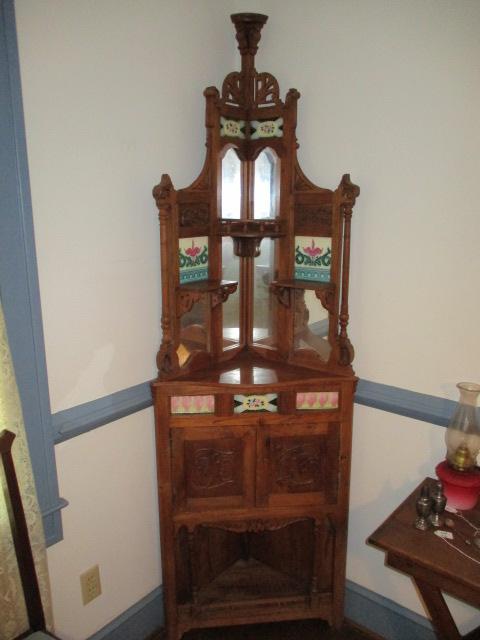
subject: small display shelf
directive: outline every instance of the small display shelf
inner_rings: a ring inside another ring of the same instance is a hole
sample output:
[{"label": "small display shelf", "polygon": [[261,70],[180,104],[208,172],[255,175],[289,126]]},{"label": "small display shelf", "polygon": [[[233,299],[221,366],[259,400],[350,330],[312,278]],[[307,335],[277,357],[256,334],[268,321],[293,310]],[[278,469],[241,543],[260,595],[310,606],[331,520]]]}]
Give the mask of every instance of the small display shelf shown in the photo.
[{"label": "small display shelf", "polygon": [[277,297],[278,301],[286,308],[290,308],[295,297],[295,291],[313,291],[316,297],[327,311],[331,311],[335,301],[336,284],[333,282],[322,282],[307,280],[288,279],[290,280],[278,280],[271,283],[270,286],[273,292]]},{"label": "small display shelf", "polygon": [[198,604],[203,605],[253,600],[260,598],[287,597],[307,594],[307,585],[300,581],[253,558],[249,558],[245,560],[239,559],[198,592]]},{"label": "small display shelf", "polygon": [[178,288],[177,305],[177,315],[181,316],[192,309],[193,305],[207,295],[210,297],[211,307],[213,308],[227,300],[229,296],[237,290],[238,285],[238,281],[220,280],[203,280],[180,285]]},{"label": "small display shelf", "polygon": [[218,233],[222,236],[231,236],[233,240],[233,250],[235,255],[239,257],[258,257],[260,254],[260,244],[263,238],[277,238],[285,235],[281,221],[277,220],[232,220],[220,219],[218,227]]},{"label": "small display shelf", "polygon": [[286,288],[290,289],[313,290],[329,290],[333,292],[335,291],[336,287],[334,282],[318,282],[310,280],[291,279],[289,280],[277,280],[271,283],[271,287]]},{"label": "small display shelf", "polygon": [[238,285],[238,281],[222,280],[203,280],[180,285],[179,290],[180,292],[187,291],[202,293],[213,293],[221,291],[227,291],[232,294],[236,289]]}]

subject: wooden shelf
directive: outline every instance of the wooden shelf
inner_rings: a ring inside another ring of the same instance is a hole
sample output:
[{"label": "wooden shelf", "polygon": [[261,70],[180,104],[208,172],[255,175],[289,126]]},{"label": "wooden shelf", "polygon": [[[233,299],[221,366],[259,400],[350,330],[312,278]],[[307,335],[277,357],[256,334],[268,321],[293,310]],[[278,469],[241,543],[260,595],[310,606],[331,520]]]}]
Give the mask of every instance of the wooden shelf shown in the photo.
[{"label": "wooden shelf", "polygon": [[[258,388],[252,393],[259,393],[263,390],[260,388],[274,385],[279,388],[283,386],[289,387],[292,382],[300,384],[319,384],[325,381],[338,379],[338,375],[334,373],[312,369],[279,361],[267,360],[252,352],[243,351],[232,359],[209,366],[207,370],[198,371],[187,373],[168,383],[172,388],[176,385],[188,388],[190,384],[197,387],[201,386],[218,385],[229,387],[249,386]],[[157,386],[160,382],[154,382],[153,386]]]},{"label": "wooden shelf", "polygon": [[334,282],[319,282],[307,280],[292,279],[290,280],[277,280],[272,282],[271,285],[273,287],[282,287],[291,289],[312,290],[325,290],[334,291],[336,287]]},{"label": "wooden shelf", "polygon": [[307,595],[307,585],[252,558],[246,560],[238,560],[198,592],[198,605],[218,604],[225,602],[235,602],[253,600],[265,598]]},{"label": "wooden shelf", "polygon": [[232,293],[238,286],[238,281],[222,280],[203,280],[179,285],[179,291],[203,293],[208,293],[215,292],[222,289],[232,289]]}]

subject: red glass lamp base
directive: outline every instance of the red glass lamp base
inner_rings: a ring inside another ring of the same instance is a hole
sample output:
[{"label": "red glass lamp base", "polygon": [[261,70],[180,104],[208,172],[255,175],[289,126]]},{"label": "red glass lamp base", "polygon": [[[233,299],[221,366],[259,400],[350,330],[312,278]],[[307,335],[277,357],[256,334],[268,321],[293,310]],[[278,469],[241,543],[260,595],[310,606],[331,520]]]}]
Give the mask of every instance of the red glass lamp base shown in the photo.
[{"label": "red glass lamp base", "polygon": [[478,500],[480,492],[480,469],[476,468],[472,471],[466,472],[459,472],[450,467],[446,461],[443,461],[436,466],[436,471],[438,478],[443,482],[445,496],[447,497],[447,507],[450,506],[460,510],[469,510],[474,508]]}]

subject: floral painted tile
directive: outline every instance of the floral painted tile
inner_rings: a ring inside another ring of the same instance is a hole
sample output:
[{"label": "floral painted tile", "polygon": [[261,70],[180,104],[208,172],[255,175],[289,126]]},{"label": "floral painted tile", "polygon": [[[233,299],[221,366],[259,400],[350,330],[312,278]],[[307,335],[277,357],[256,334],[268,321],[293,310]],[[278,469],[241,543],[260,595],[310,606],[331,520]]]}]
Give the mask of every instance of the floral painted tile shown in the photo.
[{"label": "floral painted tile", "polygon": [[254,395],[234,395],[234,413],[255,412],[277,412],[277,405],[278,395],[274,393],[270,394]]},{"label": "floral painted tile", "polygon": [[314,392],[296,393],[296,410],[327,410],[338,409],[339,403],[339,391],[322,391],[320,392]]},{"label": "floral painted tile", "polygon": [[230,137],[244,139],[245,137],[245,120],[238,120],[228,119],[222,116],[220,118],[220,127],[221,125],[220,134],[223,137]]},{"label": "floral painted tile", "polygon": [[200,395],[196,396],[171,396],[171,413],[176,415],[181,414],[209,414],[214,413],[214,395]]},{"label": "floral painted tile", "polygon": [[331,248],[331,237],[295,236],[295,254],[294,275],[295,279],[308,280],[322,282],[330,282]]},{"label": "floral painted tile", "polygon": [[179,260],[180,284],[185,284],[190,282],[208,280],[208,237],[203,237],[183,238],[179,239]]},{"label": "floral painted tile", "polygon": [[283,137],[283,118],[278,118],[275,120],[269,120],[257,121],[259,120],[250,121],[251,131],[251,140],[262,138]]}]

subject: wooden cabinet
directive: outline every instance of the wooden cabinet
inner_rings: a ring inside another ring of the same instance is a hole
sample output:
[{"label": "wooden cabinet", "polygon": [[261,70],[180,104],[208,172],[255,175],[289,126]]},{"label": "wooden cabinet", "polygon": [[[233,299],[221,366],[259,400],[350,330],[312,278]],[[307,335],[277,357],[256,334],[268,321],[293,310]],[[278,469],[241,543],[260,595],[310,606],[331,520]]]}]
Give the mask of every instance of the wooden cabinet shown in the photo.
[{"label": "wooden cabinet", "polygon": [[164,596],[168,640],[178,640],[188,629],[266,621],[321,617],[337,627],[342,623],[353,397],[357,380],[352,370],[353,348],[347,335],[350,226],[352,210],[359,190],[345,174],[335,192],[315,186],[303,175],[296,158],[296,104],[300,94],[292,89],[282,103],[274,76],[255,71],[254,59],[265,16],[254,14],[234,14],[243,70],[227,75],[220,94],[214,87],[206,90],[207,158],[200,177],[188,188],[176,190],[166,174],[153,192],[160,212],[162,279],[162,342],[157,357],[159,376],[152,384],[156,421],[157,458]]}]

